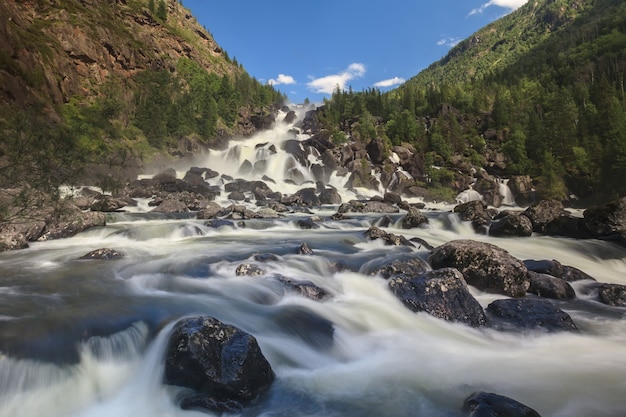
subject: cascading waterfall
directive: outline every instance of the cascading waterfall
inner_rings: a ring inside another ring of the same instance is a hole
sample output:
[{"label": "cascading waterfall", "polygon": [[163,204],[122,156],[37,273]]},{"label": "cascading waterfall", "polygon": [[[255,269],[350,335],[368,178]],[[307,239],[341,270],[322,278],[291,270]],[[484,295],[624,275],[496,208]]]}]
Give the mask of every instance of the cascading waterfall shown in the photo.
[{"label": "cascading waterfall", "polygon": [[[366,239],[363,232],[380,220],[381,214],[351,214],[348,220],[332,220],[337,206],[313,207],[312,214],[324,219],[316,230],[298,227],[304,213],[286,213],[283,218],[247,220],[243,226],[213,228],[191,216],[171,216],[155,213],[111,213],[107,227],[89,230],[69,239],[34,243],[27,249],[0,255],[0,417],[30,416],[69,417],[173,417],[213,415],[194,411],[182,411],[177,404],[179,389],[161,384],[164,350],[174,322],[185,315],[210,315],[254,335],[278,377],[267,395],[237,415],[275,417],[464,416],[460,409],[463,399],[478,389],[506,395],[535,408],[544,417],[623,416],[626,412],[626,354],[626,309],[601,305],[582,291],[585,282],[575,285],[578,298],[558,305],[570,314],[580,329],[579,333],[507,332],[486,328],[477,329],[408,310],[389,291],[385,279],[373,273],[377,265],[401,256],[427,259],[429,252],[425,247],[397,247]],[[431,222],[428,228],[400,229],[401,213],[392,215],[387,231],[424,240],[434,246],[465,237],[498,245],[520,259],[553,259],[580,269],[602,282],[626,284],[626,250],[611,243],[535,236],[531,238],[500,238],[476,234],[470,225],[463,222],[445,205],[428,205],[424,212]],[[206,154],[189,165],[211,168],[222,175],[206,181],[221,187],[232,178],[260,179],[265,174],[272,189],[288,194],[314,182],[310,169],[281,148],[286,139],[303,139],[279,122],[275,129],[233,144],[228,150]],[[278,277],[310,282],[326,290],[330,297],[319,302],[285,290]],[[125,255],[118,260],[77,260],[88,251],[102,247],[114,248]],[[333,323],[334,335],[330,338],[302,317],[322,317]],[[240,276],[236,268],[243,263],[255,263],[264,273],[258,276]],[[501,296],[470,289],[483,307]],[[304,241],[313,249],[313,256],[298,255],[298,248]],[[293,167],[301,171],[300,184],[288,173]],[[342,188],[346,178],[331,177],[331,184]],[[354,192],[339,188],[345,199],[356,197]],[[255,256],[261,254],[275,255],[261,262]],[[251,164],[251,172],[240,169],[246,160]],[[306,155],[317,162],[317,154]]]}]

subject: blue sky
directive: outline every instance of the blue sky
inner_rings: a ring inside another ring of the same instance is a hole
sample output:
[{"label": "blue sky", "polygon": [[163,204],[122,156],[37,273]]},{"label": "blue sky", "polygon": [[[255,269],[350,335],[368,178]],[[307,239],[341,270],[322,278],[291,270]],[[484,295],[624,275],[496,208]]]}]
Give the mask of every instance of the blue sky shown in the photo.
[{"label": "blue sky", "polygon": [[184,4],[230,56],[236,58],[252,76],[264,83],[271,83],[294,103],[301,103],[306,98],[318,103],[331,94],[336,85],[346,89],[350,87],[357,91],[376,86],[385,91],[412,77],[445,55],[450,48],[482,27],[523,5],[528,0],[388,0],[384,1],[362,0],[319,0],[304,2],[277,0],[254,1],[222,0],[182,0]]}]

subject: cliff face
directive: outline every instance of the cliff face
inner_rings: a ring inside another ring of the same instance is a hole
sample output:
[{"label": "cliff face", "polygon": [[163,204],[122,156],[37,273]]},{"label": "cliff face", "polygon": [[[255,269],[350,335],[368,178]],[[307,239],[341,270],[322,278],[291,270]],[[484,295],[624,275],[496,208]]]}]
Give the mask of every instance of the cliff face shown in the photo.
[{"label": "cliff face", "polygon": [[200,26],[192,14],[175,0],[166,0],[167,19],[160,19],[149,8],[148,0],[32,0],[28,1],[4,0],[0,4],[0,103],[21,107],[38,102],[50,108],[67,102],[74,97],[87,98],[98,93],[98,87],[111,75],[127,78],[146,69],[175,71],[176,63],[181,57],[189,58],[208,70],[219,75],[241,71],[237,65],[230,62],[208,32]]}]

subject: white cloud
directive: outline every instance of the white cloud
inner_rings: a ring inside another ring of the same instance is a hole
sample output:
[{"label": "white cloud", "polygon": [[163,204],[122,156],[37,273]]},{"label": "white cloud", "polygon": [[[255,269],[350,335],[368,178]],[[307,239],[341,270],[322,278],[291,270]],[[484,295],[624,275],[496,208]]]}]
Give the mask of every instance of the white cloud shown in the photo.
[{"label": "white cloud", "polygon": [[348,82],[354,79],[363,77],[366,71],[365,65],[358,63],[352,63],[348,68],[338,74],[334,74],[319,78],[315,78],[310,81],[307,84],[308,89],[316,93],[332,94],[334,90],[338,87],[343,90]]},{"label": "white cloud", "polygon": [[472,10],[469,14],[470,16],[476,14],[482,13],[485,9],[491,6],[495,6],[504,8],[512,10],[515,10],[525,4],[528,0],[490,0],[489,2],[485,3],[478,8]]},{"label": "white cloud", "polygon": [[283,74],[279,74],[277,78],[275,79],[270,79],[267,83],[272,86],[284,84],[283,85],[297,84],[295,80],[292,76]]},{"label": "white cloud", "polygon": [[445,37],[441,39],[437,42],[438,47],[439,46],[446,46],[451,48],[452,47],[456,46],[462,39],[457,37],[458,38],[452,37]]},{"label": "white cloud", "polygon": [[390,79],[380,81],[375,83],[374,86],[377,87],[390,87],[392,86],[401,84],[405,82],[406,80],[397,76]]}]

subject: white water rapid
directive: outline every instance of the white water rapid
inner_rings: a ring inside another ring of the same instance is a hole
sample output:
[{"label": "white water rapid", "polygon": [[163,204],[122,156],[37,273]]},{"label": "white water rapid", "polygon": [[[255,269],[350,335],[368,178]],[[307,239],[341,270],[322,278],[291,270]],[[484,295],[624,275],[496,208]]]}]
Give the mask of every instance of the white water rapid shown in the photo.
[{"label": "white water rapid", "polygon": [[[208,314],[253,334],[278,377],[267,395],[235,416],[250,417],[399,417],[403,416],[460,417],[462,401],[474,391],[488,391],[509,396],[537,410],[544,417],[618,417],[626,415],[626,309],[602,305],[581,292],[585,282],[574,284],[578,299],[559,303],[580,329],[579,333],[507,332],[452,323],[410,311],[391,294],[383,277],[370,274],[376,267],[399,256],[428,258],[428,249],[384,245],[362,235],[382,214],[351,214],[349,220],[331,220],[337,206],[313,207],[312,212],[323,219],[318,229],[300,229],[296,221],[311,216],[300,212],[286,213],[283,218],[247,220],[237,227],[212,228],[194,217],[136,213],[110,214],[106,227],[88,230],[72,238],[33,244],[27,249],[0,254],[0,417],[192,417],[213,414],[181,410],[177,404],[177,389],[162,384],[164,348],[173,324],[180,316]],[[626,284],[626,250],[611,243],[536,236],[529,238],[496,238],[477,234],[450,211],[452,206],[436,205],[423,210],[430,220],[428,228],[400,229],[401,213],[391,215],[393,222],[385,231],[423,239],[435,247],[452,239],[465,238],[494,243],[520,259],[553,259],[580,269],[603,282]],[[314,181],[311,172],[281,150],[281,142],[294,136],[290,126],[277,123],[276,129],[236,143],[226,151],[203,156],[192,163],[237,178],[260,179],[264,174],[275,181],[268,186],[287,195]],[[331,297],[318,302],[285,290],[276,277],[312,282],[330,293]],[[86,261],[77,259],[93,249],[112,247],[125,255],[122,259]],[[343,189],[346,177],[331,176],[331,182],[346,200],[373,192]],[[335,330],[332,339],[312,326],[308,316],[320,316],[332,322]],[[235,269],[242,263],[254,263],[266,272],[260,276],[238,276]],[[502,296],[470,289],[483,307]],[[311,247],[314,255],[297,254],[303,241]],[[254,169],[242,175],[239,170],[245,159]],[[207,181],[222,187],[227,180],[219,177]],[[263,262],[254,258],[257,254],[276,255]],[[221,204],[230,204],[223,194],[216,200]]]}]

